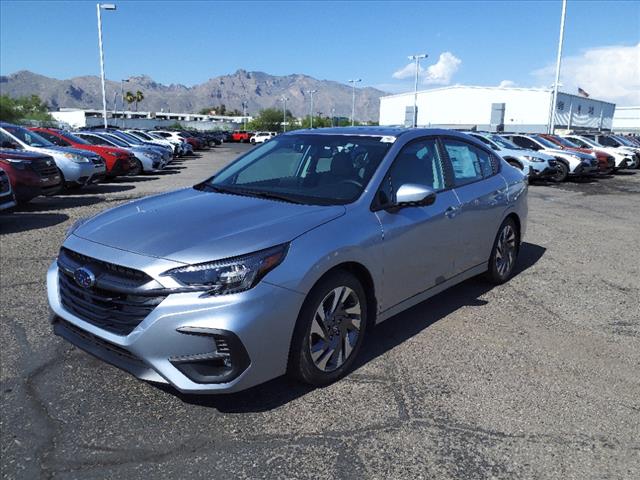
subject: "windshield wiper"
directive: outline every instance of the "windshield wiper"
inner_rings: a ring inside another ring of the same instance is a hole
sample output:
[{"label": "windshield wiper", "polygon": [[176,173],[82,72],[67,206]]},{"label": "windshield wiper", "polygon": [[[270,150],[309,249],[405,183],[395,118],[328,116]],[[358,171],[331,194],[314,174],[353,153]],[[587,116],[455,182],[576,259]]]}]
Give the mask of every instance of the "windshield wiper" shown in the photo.
[{"label": "windshield wiper", "polygon": [[296,204],[302,204],[303,202],[293,199],[289,196],[273,192],[262,191],[246,190],[240,190],[235,192],[241,195],[253,196],[256,197],[261,198],[278,200]]}]

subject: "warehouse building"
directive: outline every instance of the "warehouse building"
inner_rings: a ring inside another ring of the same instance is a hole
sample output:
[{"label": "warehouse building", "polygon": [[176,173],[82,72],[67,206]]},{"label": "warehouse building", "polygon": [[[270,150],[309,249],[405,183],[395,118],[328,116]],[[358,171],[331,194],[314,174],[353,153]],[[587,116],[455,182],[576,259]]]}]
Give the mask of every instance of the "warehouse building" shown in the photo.
[{"label": "warehouse building", "polygon": [[[552,99],[552,89],[505,87],[486,87],[457,85],[448,87],[419,91],[417,95],[417,125],[421,127],[431,127],[465,129],[475,128],[479,130],[541,133],[546,132],[549,124]],[[596,130],[611,131],[615,108],[615,104],[558,91],[555,119],[556,130]],[[414,92],[380,97],[380,125],[400,125],[411,126],[413,115]]]},{"label": "warehouse building", "polygon": [[627,107],[617,107],[615,113],[613,120],[613,131],[617,133],[625,133],[640,134],[640,106],[629,106]]}]

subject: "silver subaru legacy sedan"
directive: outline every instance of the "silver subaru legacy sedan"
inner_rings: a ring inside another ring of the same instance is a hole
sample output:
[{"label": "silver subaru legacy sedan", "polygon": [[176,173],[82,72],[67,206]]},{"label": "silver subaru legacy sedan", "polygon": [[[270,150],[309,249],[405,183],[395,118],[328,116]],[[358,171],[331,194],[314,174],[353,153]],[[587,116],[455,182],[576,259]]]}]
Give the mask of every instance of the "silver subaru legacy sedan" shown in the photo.
[{"label": "silver subaru legacy sedan", "polygon": [[280,135],[243,155],[214,176],[194,187],[137,200],[74,224],[48,273],[48,293],[55,333],[88,352],[147,381],[166,383],[185,393],[237,392],[286,373],[320,387],[343,377],[353,366],[372,326],[468,278],[481,274],[497,284],[507,281],[512,274],[527,223],[527,184],[523,175],[474,138],[448,130],[358,127],[296,131]]}]

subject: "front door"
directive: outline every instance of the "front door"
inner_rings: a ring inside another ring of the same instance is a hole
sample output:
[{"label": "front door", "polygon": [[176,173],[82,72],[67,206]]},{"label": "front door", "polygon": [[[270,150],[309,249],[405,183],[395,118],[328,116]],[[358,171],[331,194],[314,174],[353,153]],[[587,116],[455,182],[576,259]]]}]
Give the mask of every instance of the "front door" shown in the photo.
[{"label": "front door", "polygon": [[460,206],[456,195],[446,184],[441,156],[439,155],[435,136],[416,140],[406,145],[397,156],[379,190],[377,200],[380,205],[393,201],[400,186],[410,183],[424,185],[432,188],[436,193],[436,200],[432,205],[406,207],[397,211],[380,209],[375,212],[383,230],[382,258],[384,275],[381,297],[383,310],[385,310],[450,278],[452,274],[458,237],[455,218],[448,215]]}]

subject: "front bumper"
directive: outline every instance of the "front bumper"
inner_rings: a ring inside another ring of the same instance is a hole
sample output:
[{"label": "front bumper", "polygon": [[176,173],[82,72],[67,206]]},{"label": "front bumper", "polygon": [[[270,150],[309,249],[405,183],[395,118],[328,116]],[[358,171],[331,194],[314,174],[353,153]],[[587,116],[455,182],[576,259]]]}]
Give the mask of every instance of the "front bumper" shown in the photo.
[{"label": "front bumper", "polygon": [[[263,281],[250,290],[237,294],[201,298],[198,292],[174,294],[168,296],[127,335],[121,336],[100,328],[65,309],[61,301],[58,264],[54,262],[49,269],[47,276],[48,298],[53,314],[52,320],[55,333],[88,352],[144,380],[169,384],[182,392],[197,393],[218,393],[240,391],[286,373],[290,343],[297,316],[304,300],[304,295]],[[202,382],[191,373],[181,370],[180,360],[206,356],[219,350],[215,341],[205,332],[225,332],[238,339],[247,355],[246,366],[232,379],[223,383]],[[126,253],[86,241],[84,253],[95,258],[118,258],[123,264],[134,265],[146,257]],[[163,270],[177,266],[174,262],[154,259],[155,265]],[[133,263],[127,262],[127,257],[137,257]],[[162,277],[148,273],[160,282]],[[194,335],[194,331],[206,333]]]}]

